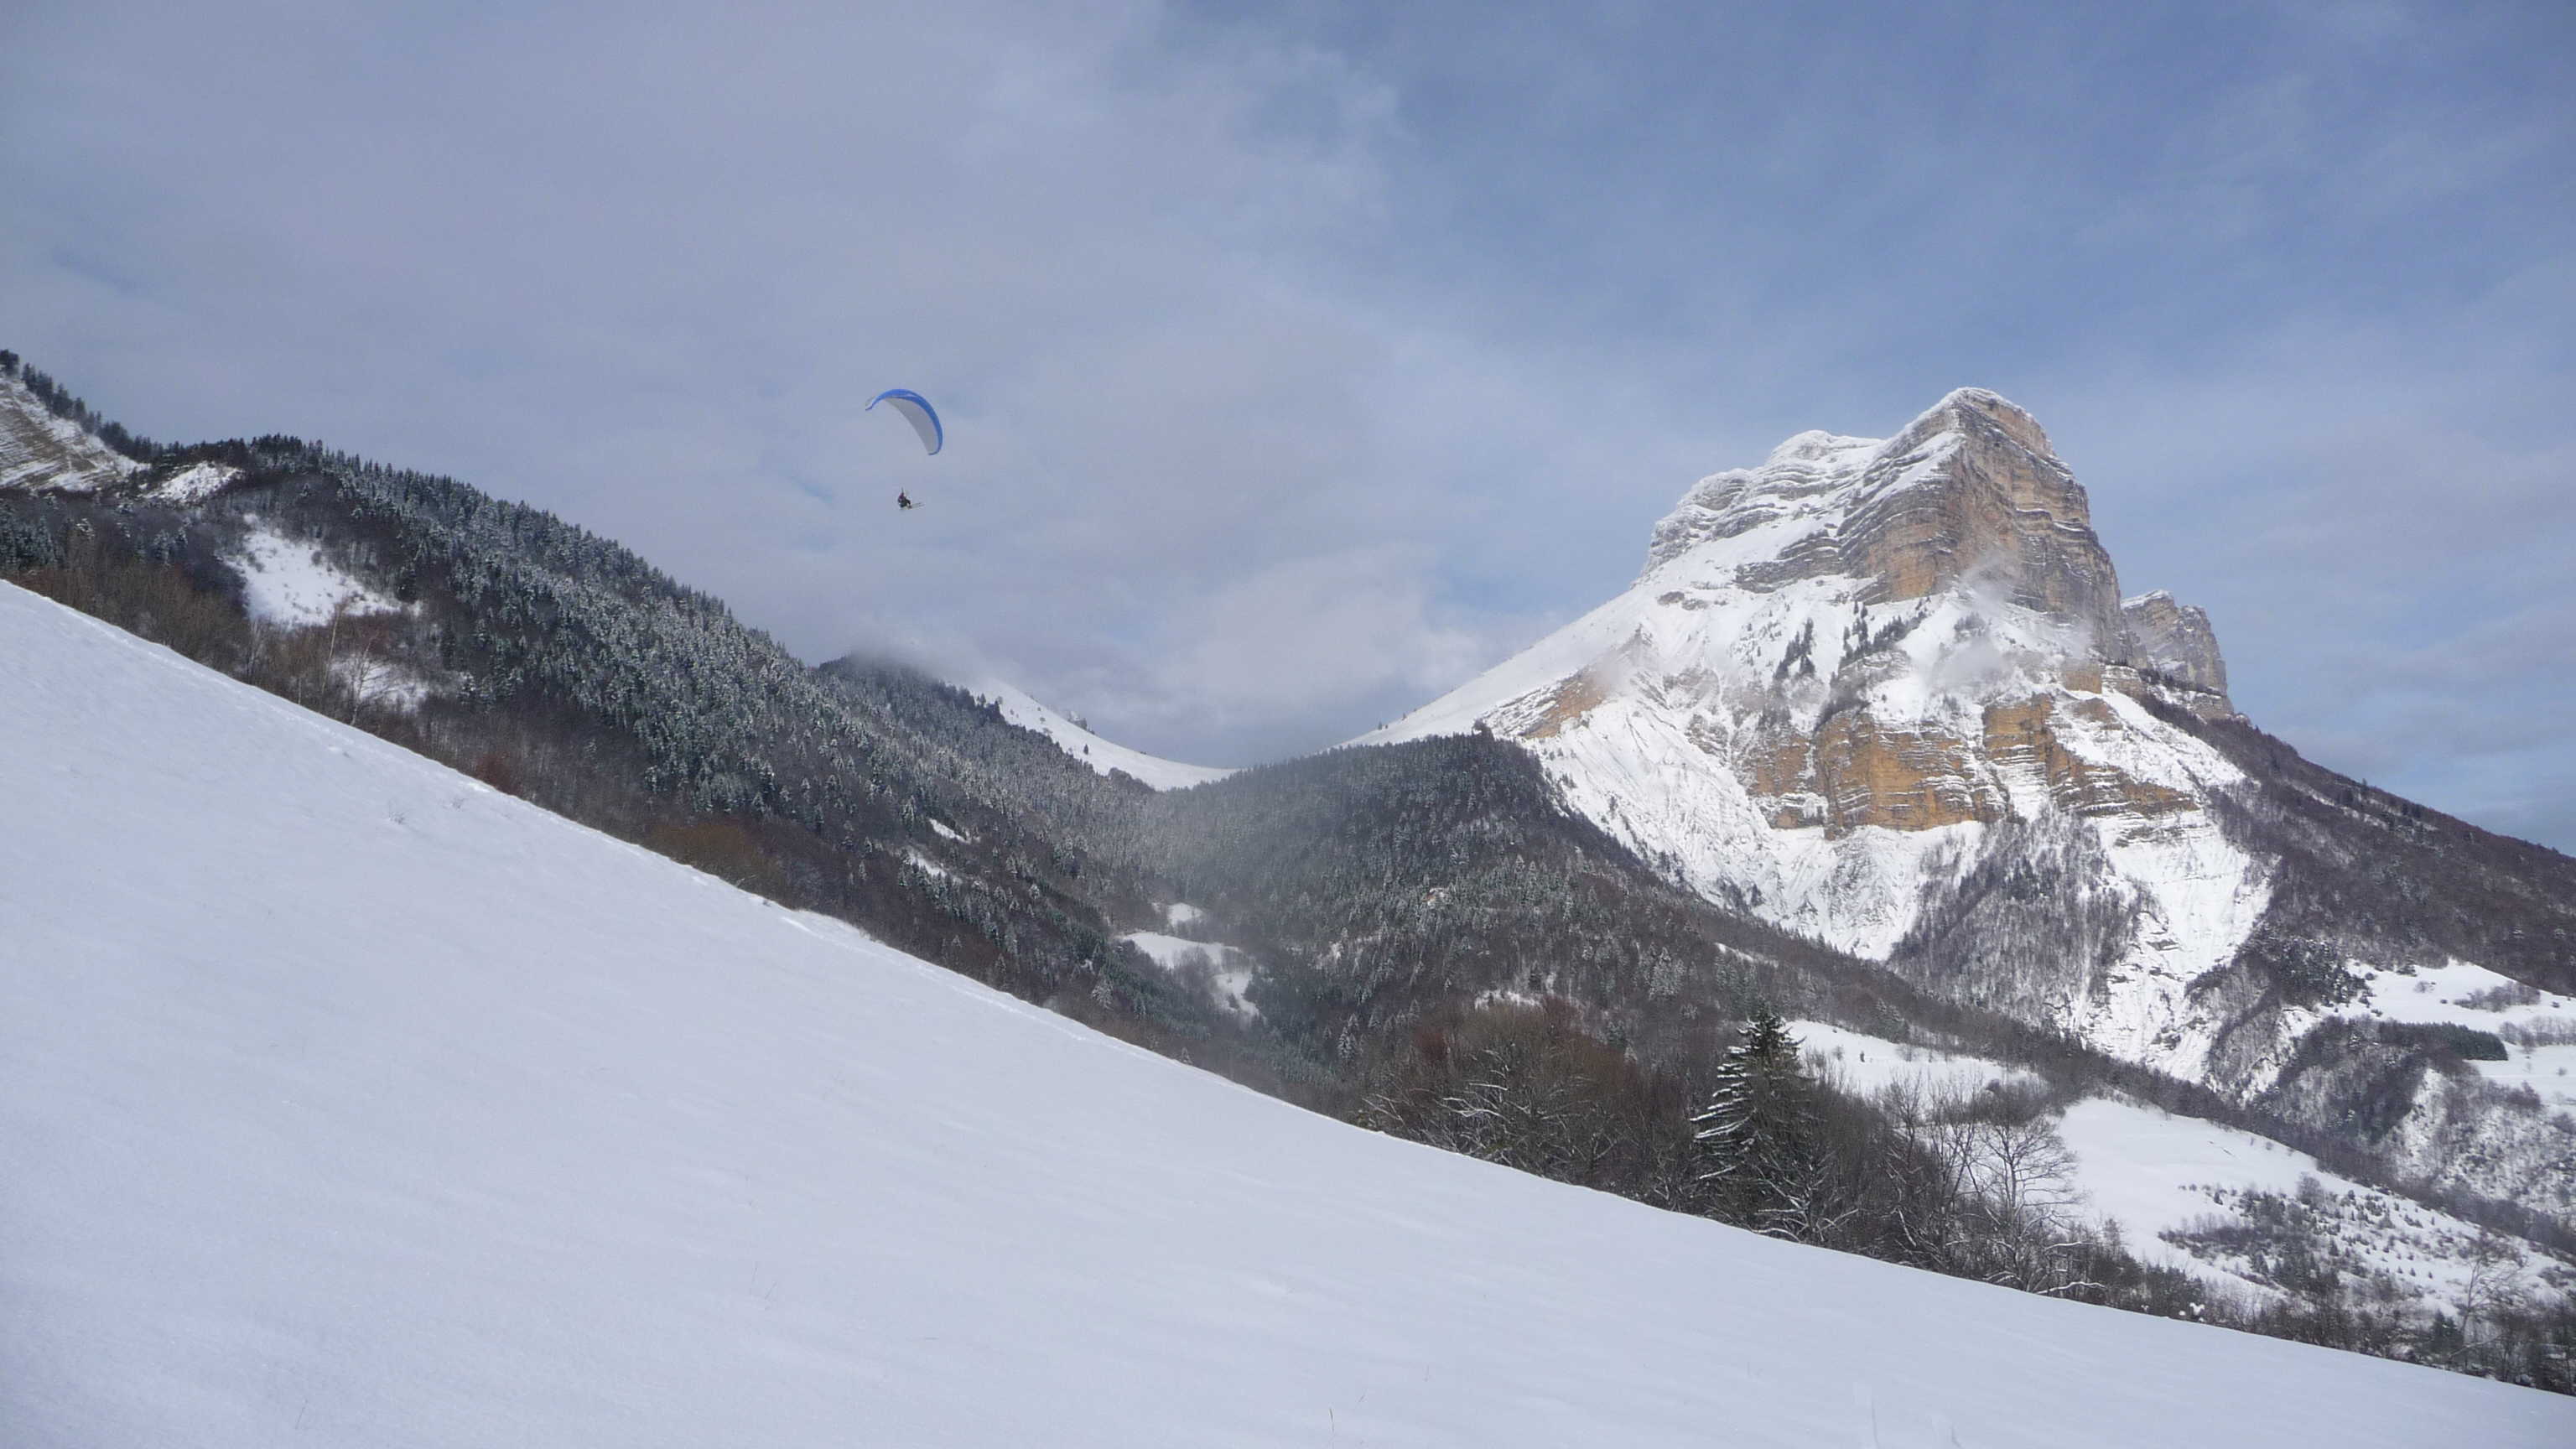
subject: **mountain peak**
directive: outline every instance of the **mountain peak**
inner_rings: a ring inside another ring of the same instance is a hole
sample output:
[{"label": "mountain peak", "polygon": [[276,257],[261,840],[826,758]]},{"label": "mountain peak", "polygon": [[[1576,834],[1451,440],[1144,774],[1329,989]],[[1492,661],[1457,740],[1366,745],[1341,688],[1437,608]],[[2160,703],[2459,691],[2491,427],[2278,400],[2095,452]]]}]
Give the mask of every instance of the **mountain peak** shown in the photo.
[{"label": "mountain peak", "polygon": [[1930,437],[1943,433],[1974,434],[1991,429],[2033,454],[2056,460],[2052,444],[2036,418],[2025,409],[1987,388],[1963,387],[1952,390],[1901,430],[1895,441]]},{"label": "mountain peak", "polygon": [[2234,766],[2141,704],[2147,698],[2206,717],[2227,713],[2224,666],[2206,616],[2161,594],[2125,602],[2112,561],[2091,527],[2088,496],[2032,415],[1987,388],[1958,388],[1884,440],[1814,430],[1785,439],[1762,464],[1700,479],[1656,527],[1644,574],[1631,589],[1482,677],[1365,740],[1486,727],[1555,760],[1578,808],[1700,888],[1861,955],[1888,958],[1915,927],[1928,890],[1942,890],[1987,838],[2054,840],[2078,821],[2100,828],[2124,889],[2152,900],[2172,949],[2136,945],[2137,993],[2105,1011],[2102,1039],[2139,1056],[2193,1019],[2185,988],[2251,929],[2239,865],[2199,804],[2238,778]]},{"label": "mountain peak", "polygon": [[1776,589],[1802,579],[1853,575],[1873,603],[1916,599],[1971,585],[2075,625],[2115,658],[2126,631],[2115,569],[2090,528],[2089,501],[2033,416],[1997,393],[1974,387],[1953,390],[1885,441],[1811,430],[1786,439],[1758,468],[1728,470],[1700,480],[1656,527],[1648,552],[1647,572],[1672,571],[1680,582]]}]

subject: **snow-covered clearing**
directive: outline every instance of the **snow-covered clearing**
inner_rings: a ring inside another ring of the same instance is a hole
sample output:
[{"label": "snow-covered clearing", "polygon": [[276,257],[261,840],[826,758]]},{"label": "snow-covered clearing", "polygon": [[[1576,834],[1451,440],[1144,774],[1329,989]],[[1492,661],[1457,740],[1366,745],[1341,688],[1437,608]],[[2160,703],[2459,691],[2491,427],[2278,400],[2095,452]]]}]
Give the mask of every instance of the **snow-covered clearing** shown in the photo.
[{"label": "snow-covered clearing", "polygon": [[273,528],[254,521],[242,541],[239,553],[228,560],[244,581],[247,608],[255,618],[280,627],[308,627],[326,624],[343,608],[354,614],[395,612],[403,606],[328,562],[313,544],[289,539]]},{"label": "snow-covered clearing", "polygon": [[2366,985],[2366,997],[2347,1011],[2366,1010],[2374,1017],[2403,1022],[2456,1024],[2491,1031],[2509,1025],[2554,1029],[2576,1036],[2576,1000],[2518,983],[2490,969],[2454,959],[2439,966],[2418,966],[2411,971],[2377,970],[2357,964],[2355,972]]},{"label": "snow-covered clearing", "polygon": [[[2345,1255],[2344,1271],[2388,1276],[2423,1303],[2454,1311],[2471,1272],[2469,1253],[2478,1231],[2470,1224],[2324,1170],[2308,1155],[2256,1135],[2123,1101],[2093,1097],[2068,1109],[2058,1129],[2078,1159],[2078,1182],[2098,1214],[2120,1223],[2128,1250],[2146,1262],[2181,1268],[2202,1277],[2264,1292],[2263,1286],[2235,1271],[2240,1262],[2196,1256],[2159,1236],[2216,1219],[2243,1222],[2237,1207],[2246,1191],[2297,1197],[2303,1180],[2312,1180],[2334,1249]],[[2548,1263],[2533,1255],[2529,1285]]]},{"label": "snow-covered clearing", "polygon": [[2554,1111],[2576,1108],[2576,1042],[2528,1047],[2508,1044],[2508,1061],[2475,1061],[2470,1064],[2488,1081],[2507,1087],[2530,1087],[2546,1107]]},{"label": "snow-covered clearing", "polygon": [[177,504],[195,504],[212,496],[241,476],[241,470],[226,464],[199,462],[181,469],[159,483],[152,490],[151,496],[160,501]]},{"label": "snow-covered clearing", "polygon": [[1258,1016],[1258,1010],[1245,996],[1255,974],[1251,958],[1238,948],[1229,945],[1191,940],[1156,932],[1132,932],[1120,938],[1136,946],[1165,971],[1175,971],[1194,959],[1203,961],[1210,967],[1212,984],[1220,996],[1219,1004],[1242,1016]]},{"label": "snow-covered clearing", "polygon": [[[2243,1262],[2196,1254],[2160,1236],[2220,1221],[2242,1224],[2245,1193],[2295,1196],[2308,1178],[2324,1196],[2315,1210],[2349,1272],[2386,1274],[2426,1306],[2452,1306],[2467,1281],[2475,1226],[2324,1170],[2310,1156],[2256,1135],[2112,1098],[2088,1098],[2067,1109],[2056,1128],[2076,1157],[2074,1180],[2088,1217],[2119,1223],[2126,1246],[2143,1261],[2182,1269],[2207,1280],[2264,1294],[2272,1289],[2239,1271]],[[2016,1069],[1984,1059],[1901,1044],[1825,1022],[1790,1022],[1810,1066],[1850,1092],[1867,1095],[1898,1086],[1912,1086],[1928,1098],[1980,1093],[1990,1084],[2038,1080]],[[2529,1279],[2534,1286],[2547,1262],[2534,1252]],[[2522,1079],[2496,1071],[2487,1075],[2509,1084]],[[2543,1048],[2576,1059],[2576,1047]],[[2509,1063],[2477,1063],[2482,1068],[2507,1068]],[[2564,1092],[2572,1079],[2553,1079]]]},{"label": "snow-covered clearing", "polygon": [[577,826],[4,585],[0,594],[0,1384],[0,1438],[16,1449],[144,1445],[1316,1446],[1381,1445],[2379,1446],[2576,1443],[2576,1401],[2380,1360],[2036,1298],[1761,1238],[1353,1129],[1236,1088]]},{"label": "snow-covered clearing", "polygon": [[1978,1093],[1990,1085],[2036,1080],[2021,1070],[1972,1056],[1895,1042],[1827,1023],[1801,1020],[1789,1023],[1791,1034],[1798,1039],[1807,1062],[1850,1094],[1869,1098],[1891,1087],[1913,1087],[1927,1096]]}]

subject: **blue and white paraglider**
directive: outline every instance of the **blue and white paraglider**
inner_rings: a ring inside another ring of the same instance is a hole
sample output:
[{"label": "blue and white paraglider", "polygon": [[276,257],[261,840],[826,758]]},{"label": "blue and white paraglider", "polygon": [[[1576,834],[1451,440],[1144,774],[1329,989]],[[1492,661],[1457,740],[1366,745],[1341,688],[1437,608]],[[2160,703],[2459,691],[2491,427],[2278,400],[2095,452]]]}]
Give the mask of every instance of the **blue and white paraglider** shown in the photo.
[{"label": "blue and white paraglider", "polygon": [[[880,403],[887,404],[908,422],[924,446],[927,455],[938,455],[944,443],[944,428],[931,404],[917,392],[893,387],[882,392],[872,399],[865,410],[872,410]],[[897,500],[900,509],[908,510],[916,506],[906,492],[899,492]]]},{"label": "blue and white paraglider", "polygon": [[944,429],[930,403],[918,393],[907,389],[895,388],[879,393],[867,406],[870,411],[880,403],[887,403],[909,423],[930,455],[940,453],[944,440]]}]

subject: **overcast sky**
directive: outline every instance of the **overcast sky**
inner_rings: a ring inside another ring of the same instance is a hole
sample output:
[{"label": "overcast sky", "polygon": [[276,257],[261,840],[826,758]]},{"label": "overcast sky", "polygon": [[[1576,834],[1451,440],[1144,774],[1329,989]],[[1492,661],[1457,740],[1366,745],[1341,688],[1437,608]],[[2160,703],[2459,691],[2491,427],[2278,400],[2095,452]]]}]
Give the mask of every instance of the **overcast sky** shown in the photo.
[{"label": "overcast sky", "polygon": [[[0,339],[133,428],[165,440],[291,431],[530,501],[628,543],[813,660],[864,645],[997,672],[1140,748],[1235,764],[1331,744],[1431,698],[1626,585],[1655,521],[1693,481],[1805,428],[1885,435],[1954,385],[1989,385],[2033,410],[2086,484],[2127,590],[2166,587],[2212,611],[2242,708],[2322,761],[2502,830],[2576,846],[2576,7],[2371,4],[1827,6],[1408,4],[456,5],[0,0]],[[898,384],[939,401],[952,442],[933,460],[866,397]]]}]

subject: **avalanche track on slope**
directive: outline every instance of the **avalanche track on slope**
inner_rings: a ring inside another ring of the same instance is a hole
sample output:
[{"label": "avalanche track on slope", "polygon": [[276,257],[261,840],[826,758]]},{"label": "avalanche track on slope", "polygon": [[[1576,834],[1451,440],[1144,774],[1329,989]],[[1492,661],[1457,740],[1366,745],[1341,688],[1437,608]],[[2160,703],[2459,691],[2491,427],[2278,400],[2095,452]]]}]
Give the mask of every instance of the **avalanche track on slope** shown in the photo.
[{"label": "avalanche track on slope", "polygon": [[2576,1402],[2406,1365],[2056,1302],[1777,1242],[1358,1131],[1232,1087],[489,791],[472,781],[4,585],[0,594],[0,1384],[0,1438],[13,1446],[647,1444],[1066,1446],[1399,1444],[2370,1445],[2560,1445],[2576,1440]]}]

